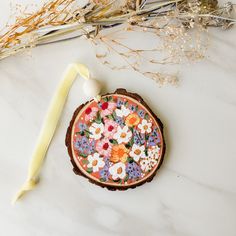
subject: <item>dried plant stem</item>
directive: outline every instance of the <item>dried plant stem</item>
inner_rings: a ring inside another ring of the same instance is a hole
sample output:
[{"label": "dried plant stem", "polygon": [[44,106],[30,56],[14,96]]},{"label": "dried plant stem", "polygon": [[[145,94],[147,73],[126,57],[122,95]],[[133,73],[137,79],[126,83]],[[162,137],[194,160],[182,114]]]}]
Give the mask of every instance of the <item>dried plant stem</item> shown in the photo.
[{"label": "dried plant stem", "polygon": [[[93,41],[98,40],[102,43],[112,52],[119,56],[126,64],[126,66],[110,66],[113,64],[106,60],[105,55],[97,55],[98,59],[103,59],[103,63],[109,66],[113,69],[130,68],[143,75],[162,83],[166,81],[175,81],[175,77],[165,74],[166,78],[161,73],[141,70],[141,62],[145,61],[150,64],[155,64],[162,65],[179,63],[186,59],[189,60],[197,60],[203,58],[204,51],[206,47],[205,42],[202,38],[205,32],[203,28],[208,28],[209,26],[227,28],[236,23],[236,20],[232,13],[235,5],[231,3],[227,3],[222,7],[218,5],[217,0],[168,0],[170,1],[158,0],[91,0],[81,8],[76,4],[76,0],[48,0],[38,11],[31,13],[24,13],[24,16],[17,17],[13,25],[5,29],[5,33],[0,36],[0,59],[2,59],[35,46],[58,42],[79,37],[85,35]],[[127,32],[132,31],[138,32],[157,38],[160,45],[152,49],[133,49],[114,36],[117,31],[123,31]],[[104,31],[118,26],[124,26],[122,30],[112,31],[104,36],[102,36]],[[198,33],[193,34],[194,30]],[[130,61],[134,58],[134,62]]]}]

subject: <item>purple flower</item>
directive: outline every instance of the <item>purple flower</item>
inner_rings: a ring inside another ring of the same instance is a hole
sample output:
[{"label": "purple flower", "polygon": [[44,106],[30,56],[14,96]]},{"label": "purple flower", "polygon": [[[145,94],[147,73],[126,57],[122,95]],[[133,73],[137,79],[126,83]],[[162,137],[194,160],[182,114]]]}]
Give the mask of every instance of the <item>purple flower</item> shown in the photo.
[{"label": "purple flower", "polygon": [[160,141],[160,135],[156,127],[152,132],[148,138],[148,146],[156,146]]},{"label": "purple flower", "polygon": [[85,146],[86,145],[88,145],[88,139],[86,137],[82,137],[81,142],[81,144]]},{"label": "purple flower", "polygon": [[134,162],[130,163],[129,162],[127,166],[126,167],[126,172],[128,173],[129,177],[129,179],[135,179],[140,178],[141,174],[141,169],[139,165]]},{"label": "purple flower", "polygon": [[82,131],[87,130],[88,129],[87,125],[83,123],[79,123],[78,126],[81,132]]},{"label": "purple flower", "polygon": [[132,105],[130,105],[129,109],[134,112],[135,110],[136,112],[136,106]]},{"label": "purple flower", "polygon": [[98,102],[98,106],[101,110],[101,107],[102,103],[100,102]]},{"label": "purple flower", "polygon": [[124,106],[124,101],[122,99],[118,98],[117,101],[117,107],[120,108],[123,104]]},{"label": "purple flower", "polygon": [[91,140],[93,141],[90,141],[90,144],[88,150],[89,155],[90,154],[94,153],[95,149],[95,142],[96,144],[95,140]]},{"label": "purple flower", "polygon": [[100,177],[105,181],[107,181],[109,177],[110,173],[109,172],[109,159],[107,158],[104,159],[105,164],[103,168],[104,169],[101,169],[99,173],[100,173]]},{"label": "purple flower", "polygon": [[146,135],[142,134],[136,130],[134,128],[133,133],[134,137],[132,138],[135,140],[133,140],[136,145],[143,145],[145,142],[145,136]]},{"label": "purple flower", "polygon": [[88,140],[88,138],[83,136],[84,137],[77,138],[74,144],[75,149],[79,151],[79,152],[83,154],[88,155],[93,153],[95,149],[95,140],[91,141]]},{"label": "purple flower", "polygon": [[115,118],[115,122],[122,127],[124,127],[125,124],[123,118],[118,116]]},{"label": "purple flower", "polygon": [[138,114],[140,118],[144,118],[145,114],[146,113],[142,110],[140,110],[139,109]]}]

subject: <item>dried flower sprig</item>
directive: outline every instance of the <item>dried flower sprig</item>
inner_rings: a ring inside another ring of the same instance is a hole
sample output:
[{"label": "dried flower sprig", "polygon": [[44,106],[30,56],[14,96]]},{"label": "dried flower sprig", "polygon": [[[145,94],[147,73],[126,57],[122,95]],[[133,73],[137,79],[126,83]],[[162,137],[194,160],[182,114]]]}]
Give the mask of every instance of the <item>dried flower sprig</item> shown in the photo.
[{"label": "dried flower sprig", "polygon": [[[101,60],[103,64],[110,66],[113,69],[118,69],[131,68],[147,77],[149,77],[162,84],[166,82],[175,83],[177,79],[175,75],[151,71],[146,71],[141,68],[144,60],[150,64],[161,65],[181,63],[184,60],[197,60],[202,58],[207,47],[206,32],[208,27],[212,26],[226,29],[235,24],[236,20],[233,16],[234,6],[232,3],[227,3],[223,6],[219,6],[217,0],[171,0],[167,1],[149,0],[106,0],[100,1],[96,0],[90,1],[84,6],[79,6],[75,0],[52,0],[41,7],[38,11],[31,13],[26,12],[22,15],[17,17],[14,24],[5,29],[5,31],[0,37],[0,59],[13,55],[28,48],[83,36],[84,35],[92,41],[95,46],[101,43],[106,46],[107,50],[116,54],[124,61],[124,65],[118,66],[107,58],[107,53],[97,54],[97,58]],[[118,28],[117,32],[142,32],[146,34],[152,34],[157,38],[158,44],[155,48],[150,49],[136,49],[128,46],[116,38],[114,31],[107,33],[108,29],[114,28]]]}]

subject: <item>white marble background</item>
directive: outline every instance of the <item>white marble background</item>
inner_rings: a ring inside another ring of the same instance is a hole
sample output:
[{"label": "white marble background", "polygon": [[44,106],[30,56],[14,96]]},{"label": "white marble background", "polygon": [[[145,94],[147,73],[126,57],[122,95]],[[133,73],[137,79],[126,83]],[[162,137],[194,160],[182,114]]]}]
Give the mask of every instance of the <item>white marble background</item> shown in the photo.
[{"label": "white marble background", "polygon": [[[219,29],[211,29],[211,43],[207,58],[198,63],[179,67],[181,82],[179,87],[167,86],[161,88],[153,82],[132,71],[113,71],[101,65],[95,58],[94,51],[86,40],[76,40],[34,49],[31,56],[19,55],[0,62],[0,192],[0,235],[4,236],[93,235],[119,235],[204,236],[236,236],[236,66],[236,28],[224,32]],[[106,84],[104,91],[112,91],[119,87],[124,87],[131,91],[139,93],[150,105],[163,121],[168,148],[162,168],[152,182],[136,189],[123,192],[111,192],[88,183],[85,179],[73,174],[64,143],[64,136],[73,111],[77,106],[87,99],[81,92],[82,80],[77,80],[72,89],[57,131],[49,150],[42,174],[40,186],[13,207],[9,202],[26,177],[27,165],[52,94],[66,65],[74,60],[78,60],[88,65],[96,76]],[[10,11],[8,0],[2,0],[0,4],[1,26],[5,22]]]}]

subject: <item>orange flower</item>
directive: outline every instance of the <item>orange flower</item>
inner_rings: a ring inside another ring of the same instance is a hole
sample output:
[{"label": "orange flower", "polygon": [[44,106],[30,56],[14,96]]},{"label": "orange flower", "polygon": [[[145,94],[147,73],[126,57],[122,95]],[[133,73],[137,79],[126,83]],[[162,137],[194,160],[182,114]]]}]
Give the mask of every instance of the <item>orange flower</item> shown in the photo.
[{"label": "orange flower", "polygon": [[136,125],[140,122],[140,118],[139,117],[136,113],[135,113],[128,115],[128,116],[125,121],[126,125],[131,127]]},{"label": "orange flower", "polygon": [[128,155],[128,151],[129,151],[125,146],[124,144],[119,144],[121,145],[114,145],[112,148],[110,161],[111,161],[115,163],[119,162],[120,161],[124,163],[125,162],[126,162]]}]

